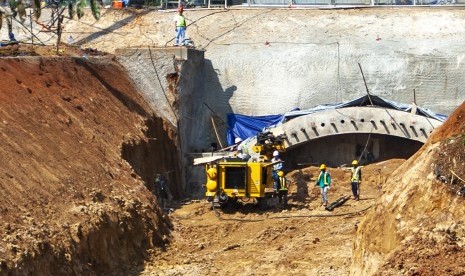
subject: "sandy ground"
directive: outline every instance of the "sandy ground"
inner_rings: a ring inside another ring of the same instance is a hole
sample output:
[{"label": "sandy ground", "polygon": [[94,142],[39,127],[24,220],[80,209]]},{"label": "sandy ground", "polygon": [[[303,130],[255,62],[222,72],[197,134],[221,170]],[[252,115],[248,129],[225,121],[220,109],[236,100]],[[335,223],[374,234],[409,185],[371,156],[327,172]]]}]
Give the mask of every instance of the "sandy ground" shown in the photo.
[{"label": "sandy ground", "polygon": [[[314,186],[315,178],[318,168],[311,167],[289,173],[287,176],[291,181],[289,209],[279,209],[261,210],[252,203],[242,203],[228,207],[224,210],[211,210],[211,204],[204,200],[191,202],[175,206],[169,217],[173,225],[171,244],[163,251],[153,252],[151,259],[147,262],[141,275],[288,275],[349,275],[353,244],[358,224],[367,209],[371,208],[376,200],[381,194],[381,188],[386,179],[405,160],[391,160],[377,164],[373,164],[363,168],[364,183],[362,184],[360,202],[350,199],[331,212],[325,210],[321,203],[319,189]],[[348,183],[349,173],[340,168],[329,169],[334,180],[329,194],[331,203],[352,194]]]}]

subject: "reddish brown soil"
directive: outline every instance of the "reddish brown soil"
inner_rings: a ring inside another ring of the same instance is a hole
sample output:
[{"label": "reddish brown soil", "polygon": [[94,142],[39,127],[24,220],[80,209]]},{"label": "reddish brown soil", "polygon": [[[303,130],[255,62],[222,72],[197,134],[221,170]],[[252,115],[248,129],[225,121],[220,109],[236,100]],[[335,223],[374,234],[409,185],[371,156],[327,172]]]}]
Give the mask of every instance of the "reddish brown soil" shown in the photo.
[{"label": "reddish brown soil", "polygon": [[435,143],[443,140],[449,138],[465,134],[465,102],[463,102],[448,118],[446,123],[440,128],[433,132],[429,139],[429,143]]},{"label": "reddish brown soil", "polygon": [[[433,149],[432,161],[430,167],[434,174],[435,178],[432,184],[435,194],[430,197],[431,206],[425,205],[424,209],[431,210],[430,219],[418,225],[423,231],[419,231],[406,241],[400,247],[390,254],[391,256],[378,273],[378,275],[397,275],[395,271],[406,271],[410,275],[465,275],[465,267],[463,263],[465,256],[463,224],[465,187],[465,103],[464,103],[454,111],[440,128],[434,132],[428,143],[422,150],[429,150],[428,144],[439,143],[438,148]],[[437,201],[442,202],[444,207],[439,210],[435,207]]]},{"label": "reddish brown soil", "polygon": [[[145,250],[157,246],[164,246],[168,229],[152,193],[145,187],[145,183],[153,183],[154,172],[163,172],[166,168],[178,166],[177,155],[169,152],[176,151],[175,134],[171,128],[154,115],[138,93],[122,67],[113,61],[111,56],[82,57],[85,52],[75,52],[72,57],[42,57],[0,58],[0,131],[1,135],[0,152],[2,163],[0,170],[0,274],[23,275],[41,275],[100,274],[113,271],[122,271],[145,259]],[[156,150],[172,157],[161,160],[154,157],[146,157],[149,150]],[[177,193],[173,177],[173,194]],[[177,168],[173,176],[180,176]],[[46,52],[50,49],[40,49]]]},{"label": "reddish brown soil", "polygon": [[465,257],[465,251],[462,246],[457,244],[457,238],[453,232],[446,233],[447,239],[439,242],[432,237],[427,238],[417,236],[407,242],[398,250],[392,253],[392,257],[388,259],[387,263],[382,267],[376,275],[399,275],[400,270],[407,275],[455,275],[453,276],[465,275],[465,268],[462,261]]},{"label": "reddish brown soil", "polygon": [[374,272],[378,275],[465,275],[465,268],[462,261],[465,256],[465,209],[463,208],[465,187],[465,121],[463,117],[465,113],[465,104],[462,104],[433,134],[428,142],[411,158],[407,161],[395,172],[395,176],[388,181],[383,189],[384,195],[377,203],[377,207],[369,211],[361,223],[359,232],[357,236],[356,249],[354,254],[359,268],[365,273]]},{"label": "reddish brown soil", "polygon": [[108,56],[108,54],[91,48],[82,48],[75,46],[71,46],[67,44],[62,44],[58,47],[52,45],[48,46],[36,46],[24,44],[16,44],[12,45],[4,46],[0,48],[0,57],[10,57],[33,56],[73,56],[77,57],[88,56]]},{"label": "reddish brown soil", "polygon": [[434,161],[432,165],[434,169],[434,173],[438,181],[447,184],[453,194],[458,194],[465,195],[465,114],[465,102],[451,114],[443,126],[433,133],[429,141],[431,143],[441,143],[440,148],[434,152]]}]

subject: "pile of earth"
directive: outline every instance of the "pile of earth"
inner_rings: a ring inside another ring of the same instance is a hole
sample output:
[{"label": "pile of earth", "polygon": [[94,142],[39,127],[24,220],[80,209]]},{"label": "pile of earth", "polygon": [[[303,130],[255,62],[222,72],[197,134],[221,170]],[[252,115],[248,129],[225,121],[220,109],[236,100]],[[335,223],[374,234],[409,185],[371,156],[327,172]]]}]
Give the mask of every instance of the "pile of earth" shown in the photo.
[{"label": "pile of earth", "polygon": [[63,43],[61,43],[58,48],[56,45],[43,45],[17,44],[13,44],[5,46],[0,47],[0,57],[10,57],[33,56],[70,56],[77,57],[100,56],[108,56],[108,53],[100,51],[96,49],[90,48],[84,48]]},{"label": "pile of earth", "polygon": [[[110,55],[82,56],[89,51],[76,51],[69,55],[36,56],[39,52],[50,53],[50,48],[39,48],[34,46],[34,56],[0,58],[1,83],[0,88],[0,131],[1,135],[0,152],[2,163],[0,170],[0,274],[5,275],[87,275],[112,273],[124,271],[143,261],[149,249],[165,246],[169,239],[169,222],[163,215],[152,192],[146,187],[146,183],[153,183],[154,173],[178,165],[176,150],[176,134],[172,127],[156,117],[139,94],[123,68]],[[148,152],[159,152],[159,156],[150,156]]]},{"label": "pile of earth", "polygon": [[434,132],[426,144],[415,155],[402,165],[384,185],[382,197],[361,223],[357,237],[352,266],[352,275],[358,275],[365,274],[392,275],[465,275],[465,268],[462,261],[465,256],[465,213],[463,193],[465,185],[465,119],[465,102],[452,113],[444,124]]}]

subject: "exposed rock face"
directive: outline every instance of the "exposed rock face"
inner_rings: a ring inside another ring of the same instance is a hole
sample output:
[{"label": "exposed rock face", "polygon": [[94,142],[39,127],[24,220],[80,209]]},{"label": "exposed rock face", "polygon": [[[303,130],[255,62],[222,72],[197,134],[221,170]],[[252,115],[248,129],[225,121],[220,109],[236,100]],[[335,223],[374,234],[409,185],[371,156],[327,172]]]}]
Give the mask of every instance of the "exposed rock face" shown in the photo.
[{"label": "exposed rock face", "polygon": [[463,275],[465,271],[463,264],[463,259],[465,255],[465,212],[463,194],[465,167],[465,144],[464,140],[465,126],[465,104],[462,104],[449,118],[430,138],[428,143],[416,154],[394,172],[392,177],[383,188],[384,194],[374,209],[370,211],[360,225],[355,245],[351,273],[353,275]]},{"label": "exposed rock face", "polygon": [[[161,172],[169,167],[174,171],[171,186],[174,195],[179,194],[175,183],[179,170],[176,151],[167,158],[168,152],[176,150],[176,132],[155,115],[138,93],[122,67],[109,57],[83,58],[64,57],[60,58],[25,57],[0,59],[1,80],[0,91],[0,131],[2,138],[0,144],[0,155],[2,159],[0,170],[0,275],[71,275],[101,275],[117,271],[121,272],[143,260],[148,249],[162,247],[168,242],[169,222],[164,219],[154,196],[145,185],[153,183],[155,171]],[[148,158],[152,151],[165,152],[165,157]]]}]

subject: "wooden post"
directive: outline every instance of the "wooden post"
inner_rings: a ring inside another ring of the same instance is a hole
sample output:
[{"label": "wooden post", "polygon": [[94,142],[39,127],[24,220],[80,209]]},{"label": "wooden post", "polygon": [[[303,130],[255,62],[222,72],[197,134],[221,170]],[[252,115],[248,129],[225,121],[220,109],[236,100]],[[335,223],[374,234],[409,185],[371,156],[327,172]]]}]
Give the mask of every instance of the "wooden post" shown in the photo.
[{"label": "wooden post", "polygon": [[216,125],[212,116],[211,115],[211,120],[212,124],[217,140],[220,145],[221,149],[223,149],[223,145],[222,144],[218,133],[216,127]]}]

